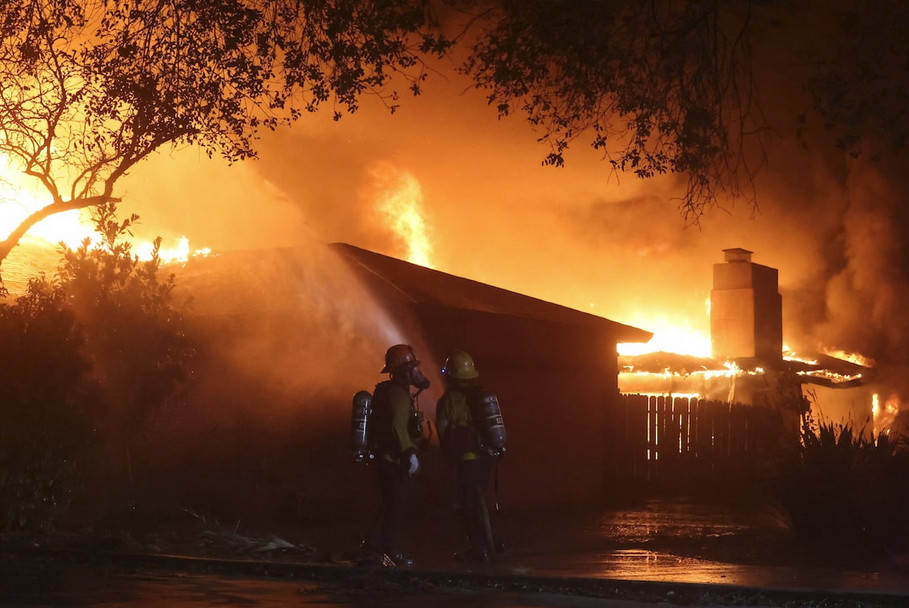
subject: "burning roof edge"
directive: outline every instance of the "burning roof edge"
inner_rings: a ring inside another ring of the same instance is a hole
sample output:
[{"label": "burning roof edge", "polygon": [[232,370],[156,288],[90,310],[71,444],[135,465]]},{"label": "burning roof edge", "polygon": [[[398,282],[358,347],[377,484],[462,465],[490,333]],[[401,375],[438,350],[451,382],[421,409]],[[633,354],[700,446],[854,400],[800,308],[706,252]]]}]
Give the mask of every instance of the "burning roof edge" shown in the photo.
[{"label": "burning roof edge", "polygon": [[826,355],[817,355],[817,361],[805,361],[785,359],[779,364],[774,364],[754,358],[739,358],[723,361],[718,359],[666,352],[653,352],[634,355],[623,355],[618,358],[620,372],[643,372],[655,374],[669,374],[683,377],[695,374],[738,370],[737,373],[761,373],[772,371],[788,374],[797,378],[801,384],[811,384],[836,389],[843,389],[861,386],[874,377],[874,368],[861,365]]},{"label": "burning roof edge", "polygon": [[619,342],[640,343],[650,341],[653,333],[585,312],[470,279],[461,277],[339,242],[329,246],[355,267],[377,279],[414,304],[428,303],[458,309],[521,317],[537,320],[595,327],[608,332]]}]

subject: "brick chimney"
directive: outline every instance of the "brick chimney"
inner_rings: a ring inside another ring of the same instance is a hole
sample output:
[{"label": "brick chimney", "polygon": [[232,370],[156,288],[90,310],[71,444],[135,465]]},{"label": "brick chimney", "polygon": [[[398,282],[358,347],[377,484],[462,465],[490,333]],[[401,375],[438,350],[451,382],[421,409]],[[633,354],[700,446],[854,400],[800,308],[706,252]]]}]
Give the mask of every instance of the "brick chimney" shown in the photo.
[{"label": "brick chimney", "polygon": [[778,269],[753,263],[750,258],[753,252],[740,248],[724,249],[725,263],[713,264],[713,288],[711,292],[711,337],[713,358],[721,360],[727,359],[754,358],[768,365],[782,360],[782,303],[778,288]]}]

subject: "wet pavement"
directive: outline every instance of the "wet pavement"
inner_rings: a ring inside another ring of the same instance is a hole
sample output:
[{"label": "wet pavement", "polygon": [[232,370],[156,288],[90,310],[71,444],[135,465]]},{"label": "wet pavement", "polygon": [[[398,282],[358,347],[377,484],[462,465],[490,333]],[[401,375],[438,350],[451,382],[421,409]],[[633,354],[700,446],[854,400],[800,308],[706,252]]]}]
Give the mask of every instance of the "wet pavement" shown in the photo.
[{"label": "wet pavement", "polygon": [[507,556],[488,564],[459,564],[432,542],[416,546],[421,568],[438,571],[469,571],[490,575],[580,581],[603,590],[610,584],[625,590],[647,590],[648,599],[696,604],[724,596],[765,598],[769,605],[818,605],[809,602],[835,598],[865,606],[876,605],[909,606],[909,556],[869,548],[811,547],[799,542],[788,527],[785,517],[770,505],[723,505],[674,500],[651,500],[631,508],[596,511],[572,509],[499,515],[504,537],[509,540]]},{"label": "wet pavement", "polygon": [[[736,586],[767,589],[881,593],[905,595],[909,607],[909,556],[867,548],[827,546],[813,547],[801,544],[788,528],[784,517],[770,506],[749,507],[653,500],[633,509],[619,509],[596,513],[566,511],[564,518],[555,514],[528,514],[505,520],[502,525],[524,535],[516,538],[507,558],[492,567],[505,572],[563,577]],[[443,559],[439,563],[430,558],[429,567],[446,567]]]},{"label": "wet pavement", "polygon": [[[540,591],[501,591],[493,589],[464,589],[456,588],[429,590],[418,588],[410,590],[349,589],[339,585],[331,586],[318,582],[195,574],[100,574],[83,568],[79,572],[83,580],[77,587],[19,590],[0,596],[0,608],[47,608],[77,606],[89,608],[196,608],[215,606],[223,608],[281,608],[289,606],[318,606],[324,608],[417,608],[453,606],[479,608],[505,607],[518,608],[652,608],[653,602],[619,598],[588,597],[564,593]],[[713,608],[724,608],[724,604],[713,604]]]},{"label": "wet pavement", "polygon": [[[198,555],[191,543],[184,548],[155,546],[88,552],[77,549],[25,550],[1,562],[0,601],[9,596],[35,600],[11,605],[42,605],[39,594],[55,589],[66,598],[86,592],[80,604],[52,601],[45,605],[84,605],[89,606],[200,605],[209,592],[220,606],[310,604],[337,606],[425,606],[460,601],[459,605],[492,606],[645,606],[652,605],[832,607],[909,606],[909,556],[861,548],[807,547],[794,538],[783,517],[768,505],[719,505],[680,500],[649,500],[630,508],[588,509],[569,508],[497,513],[497,520],[508,550],[490,563],[457,561],[452,553],[462,548],[452,516],[429,516],[415,522],[411,548],[417,562],[413,568],[365,568],[355,565],[356,523],[339,521],[283,530],[281,538],[318,547],[316,554],[303,557],[288,553],[234,555],[208,547],[207,555]],[[22,594],[22,585],[34,570],[27,560],[41,559],[43,573],[67,573],[35,585],[37,595]],[[173,603],[143,604],[170,588],[176,595]],[[120,598],[103,595],[119,588],[123,592]],[[584,604],[584,598],[594,598],[601,603]],[[263,587],[265,579],[280,586]]]}]

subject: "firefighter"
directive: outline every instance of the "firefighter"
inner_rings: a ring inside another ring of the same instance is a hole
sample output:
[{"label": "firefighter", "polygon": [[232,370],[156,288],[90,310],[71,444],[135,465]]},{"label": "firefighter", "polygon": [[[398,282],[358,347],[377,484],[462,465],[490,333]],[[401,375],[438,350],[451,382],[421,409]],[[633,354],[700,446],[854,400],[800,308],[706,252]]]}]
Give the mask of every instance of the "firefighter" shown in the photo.
[{"label": "firefighter", "polygon": [[370,439],[375,449],[380,490],[381,508],[377,521],[363,546],[367,556],[378,557],[384,565],[410,566],[414,563],[412,557],[402,551],[410,507],[412,478],[420,469],[418,451],[419,431],[413,428],[416,416],[415,397],[411,392],[411,386],[418,388],[417,393],[428,388],[430,383],[420,369],[419,362],[412,347],[407,344],[398,344],[389,348],[385,355],[385,365],[380,373],[389,373],[391,378],[376,385],[372,403],[373,413],[370,422]]},{"label": "firefighter", "polygon": [[[505,549],[495,535],[489,515],[486,494],[491,474],[497,460],[504,452],[504,445],[494,446],[484,438],[478,415],[478,401],[491,393],[485,392],[479,383],[479,375],[472,357],[466,351],[452,351],[446,359],[442,374],[447,388],[437,404],[436,413],[436,428],[445,460],[454,467],[456,495],[455,506],[463,520],[468,540],[468,549],[466,556],[456,552],[455,557],[479,561],[488,561],[494,552],[500,552]],[[501,439],[504,441],[504,425]]]}]

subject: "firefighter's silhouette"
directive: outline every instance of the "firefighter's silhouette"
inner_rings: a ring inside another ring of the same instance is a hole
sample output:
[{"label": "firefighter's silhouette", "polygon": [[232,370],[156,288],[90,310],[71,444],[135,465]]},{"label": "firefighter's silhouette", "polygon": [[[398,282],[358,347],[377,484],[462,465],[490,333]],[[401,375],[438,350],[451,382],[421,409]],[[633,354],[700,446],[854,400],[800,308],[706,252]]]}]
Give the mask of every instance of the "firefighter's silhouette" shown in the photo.
[{"label": "firefighter's silhouette", "polygon": [[446,360],[442,373],[447,388],[437,404],[436,413],[436,428],[445,459],[455,468],[456,508],[461,512],[468,541],[467,559],[486,561],[504,548],[493,527],[486,496],[491,474],[498,460],[504,455],[506,437],[504,425],[496,396],[483,388],[479,382],[479,375],[472,357],[464,351],[452,351]]},{"label": "firefighter's silhouette", "polygon": [[[398,344],[389,348],[385,355],[385,365],[380,372],[391,374],[389,379],[377,385],[370,399],[363,400],[370,395],[363,390],[354,397],[354,425],[356,457],[358,461],[369,462],[377,469],[379,481],[381,508],[378,518],[363,544],[364,559],[377,558],[387,565],[413,565],[413,559],[404,549],[411,500],[412,478],[420,469],[418,452],[424,439],[422,434],[420,413],[415,406],[415,394],[411,394],[411,387],[416,387],[417,393],[429,387],[430,383],[420,369],[420,363],[412,347],[407,344]],[[368,421],[362,415],[362,430],[359,426],[358,413],[368,412]],[[361,445],[356,445],[361,438],[366,441]]]}]

